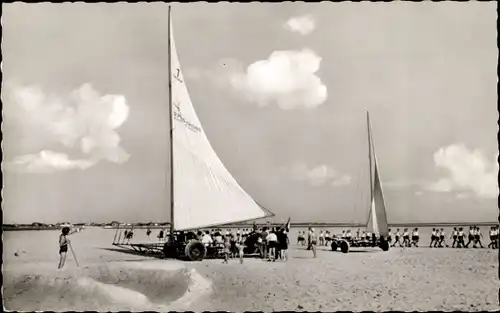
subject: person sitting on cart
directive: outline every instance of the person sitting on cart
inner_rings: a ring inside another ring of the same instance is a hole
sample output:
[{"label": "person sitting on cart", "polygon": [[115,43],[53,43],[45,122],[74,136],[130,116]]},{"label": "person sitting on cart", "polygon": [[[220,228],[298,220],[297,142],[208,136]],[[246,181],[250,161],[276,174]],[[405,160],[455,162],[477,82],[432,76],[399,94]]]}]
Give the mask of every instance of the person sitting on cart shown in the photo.
[{"label": "person sitting on cart", "polygon": [[207,247],[213,244],[213,240],[211,236],[210,235],[210,231],[209,233],[208,229],[202,237],[201,242]]}]

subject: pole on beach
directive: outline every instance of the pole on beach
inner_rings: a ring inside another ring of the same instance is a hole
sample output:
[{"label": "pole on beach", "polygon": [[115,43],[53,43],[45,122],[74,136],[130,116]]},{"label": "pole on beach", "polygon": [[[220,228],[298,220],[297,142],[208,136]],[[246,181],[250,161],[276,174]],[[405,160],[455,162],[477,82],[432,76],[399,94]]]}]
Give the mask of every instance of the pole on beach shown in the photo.
[{"label": "pole on beach", "polygon": [[75,261],[77,265],[78,268],[79,266],[79,264],[77,260],[76,255],[72,247],[71,243],[69,243],[69,246]]}]

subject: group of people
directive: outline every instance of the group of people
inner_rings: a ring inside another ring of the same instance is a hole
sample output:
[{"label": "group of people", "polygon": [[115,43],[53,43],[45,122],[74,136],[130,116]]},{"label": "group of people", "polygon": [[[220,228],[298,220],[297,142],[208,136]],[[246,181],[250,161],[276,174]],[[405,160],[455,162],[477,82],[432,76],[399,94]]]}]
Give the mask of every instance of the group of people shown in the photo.
[{"label": "group of people", "polygon": [[221,230],[206,230],[204,234],[200,231],[198,233],[198,239],[208,247],[216,247],[224,251],[224,262],[227,263],[229,258],[233,258],[238,255],[242,264],[244,253],[251,254],[258,253],[261,258],[269,261],[284,260],[288,260],[288,250],[289,240],[285,227],[271,228],[266,227],[260,228],[255,227],[252,231],[245,229],[241,231],[238,229],[235,234],[228,229],[224,235]]},{"label": "group of people", "polygon": [[[478,226],[470,226],[467,237],[463,227],[454,227],[452,233],[448,236],[443,228],[432,228],[430,247],[436,248],[449,247],[448,240],[454,239],[450,247],[457,248],[467,248],[472,244],[473,249],[479,247],[483,248],[482,240],[483,236]],[[321,230],[317,236],[314,230],[310,227],[306,236],[306,231],[298,231],[297,238],[297,244],[303,246],[307,244],[309,250],[315,248],[316,244],[315,237],[319,246],[328,246],[334,238],[343,239],[352,242],[365,242],[369,243],[373,241],[374,234],[367,231],[358,229],[355,236],[352,234],[351,230],[342,230],[341,235],[334,235],[328,230],[325,231]],[[401,233],[399,227],[394,234],[389,228],[387,239],[391,247],[419,247],[420,237],[418,228],[413,228],[411,231],[405,227]],[[489,232],[490,242],[487,248],[498,249],[499,226],[492,226]]]}]

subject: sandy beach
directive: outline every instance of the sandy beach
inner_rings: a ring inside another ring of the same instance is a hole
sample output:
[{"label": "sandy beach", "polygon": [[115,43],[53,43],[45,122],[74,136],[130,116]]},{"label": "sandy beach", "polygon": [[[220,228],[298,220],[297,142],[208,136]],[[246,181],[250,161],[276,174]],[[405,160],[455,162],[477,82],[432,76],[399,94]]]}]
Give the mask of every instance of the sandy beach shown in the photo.
[{"label": "sandy beach", "polygon": [[201,262],[185,262],[133,255],[112,250],[104,239],[112,239],[113,231],[90,228],[73,236],[72,241],[81,267],[77,267],[69,253],[66,267],[60,271],[56,270],[58,254],[51,242],[56,241],[58,233],[53,231],[4,232],[4,296],[6,309],[19,311],[48,310],[60,311],[79,310],[114,311],[120,310],[141,311],[149,310],[160,311],[176,310],[211,311],[219,310],[240,312],[247,310],[269,311],[278,310],[330,311],[335,310],[372,311],[397,310],[464,310],[469,311],[498,310],[498,250],[478,249],[466,249],[392,248],[388,253],[369,248],[356,250],[346,254],[332,252],[326,247],[319,248],[318,258],[312,259],[312,252],[293,244],[290,250],[290,260],[286,262],[279,261],[270,263],[259,259],[245,259],[244,265],[233,259],[227,265],[218,260],[205,260]]}]

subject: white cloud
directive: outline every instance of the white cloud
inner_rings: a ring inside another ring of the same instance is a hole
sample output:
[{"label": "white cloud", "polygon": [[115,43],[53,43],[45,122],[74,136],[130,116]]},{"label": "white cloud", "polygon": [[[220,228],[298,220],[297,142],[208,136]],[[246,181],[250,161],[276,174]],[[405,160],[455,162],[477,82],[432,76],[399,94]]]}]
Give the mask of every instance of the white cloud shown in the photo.
[{"label": "white cloud", "polygon": [[352,178],[348,175],[343,175],[339,174],[336,170],[331,167],[327,165],[319,165],[312,168],[308,168],[306,164],[302,163],[296,163],[290,169],[286,169],[290,174],[293,179],[300,181],[305,181],[309,183],[314,186],[320,186],[324,185],[329,182],[334,186],[341,186],[350,184]]},{"label": "white cloud", "polygon": [[441,148],[434,153],[434,161],[436,167],[446,169],[447,175],[435,182],[428,184],[427,189],[438,192],[446,192],[457,191],[463,192],[456,196],[463,199],[467,193],[462,193],[465,191],[469,191],[481,198],[497,198],[499,192],[497,178],[499,169],[497,160],[498,154],[491,161],[486,158],[480,150],[470,150],[463,144],[454,144],[447,147]]},{"label": "white cloud", "polygon": [[[56,170],[84,169],[93,166],[101,160],[106,160],[116,163],[123,163],[130,157],[120,146],[120,136],[116,131],[128,118],[129,110],[124,97],[120,95],[106,95],[102,96],[93,89],[90,84],[85,84],[78,89],[63,97],[45,94],[38,87],[22,87],[14,86],[4,101],[5,122],[10,124],[17,130],[19,137],[29,143],[40,142],[47,145],[58,145],[66,149],[76,149],[83,157],[75,160],[69,158],[68,154],[44,149],[38,152],[15,157],[7,167],[19,171],[38,172],[48,172]],[[29,150],[34,147],[22,147]]]},{"label": "white cloud", "polygon": [[324,103],[327,98],[327,88],[316,74],[320,67],[321,59],[315,52],[309,49],[304,49],[300,51],[274,51],[267,60],[260,60],[250,65],[245,72],[235,72],[231,73],[231,83],[234,89],[245,94],[250,100],[255,102],[262,106],[274,103],[283,109],[314,108]]},{"label": "white cloud", "polygon": [[314,20],[311,16],[307,15],[304,16],[294,17],[293,17],[288,20],[284,25],[285,28],[293,32],[299,33],[304,36],[310,34],[315,29],[316,25],[316,24]]}]

